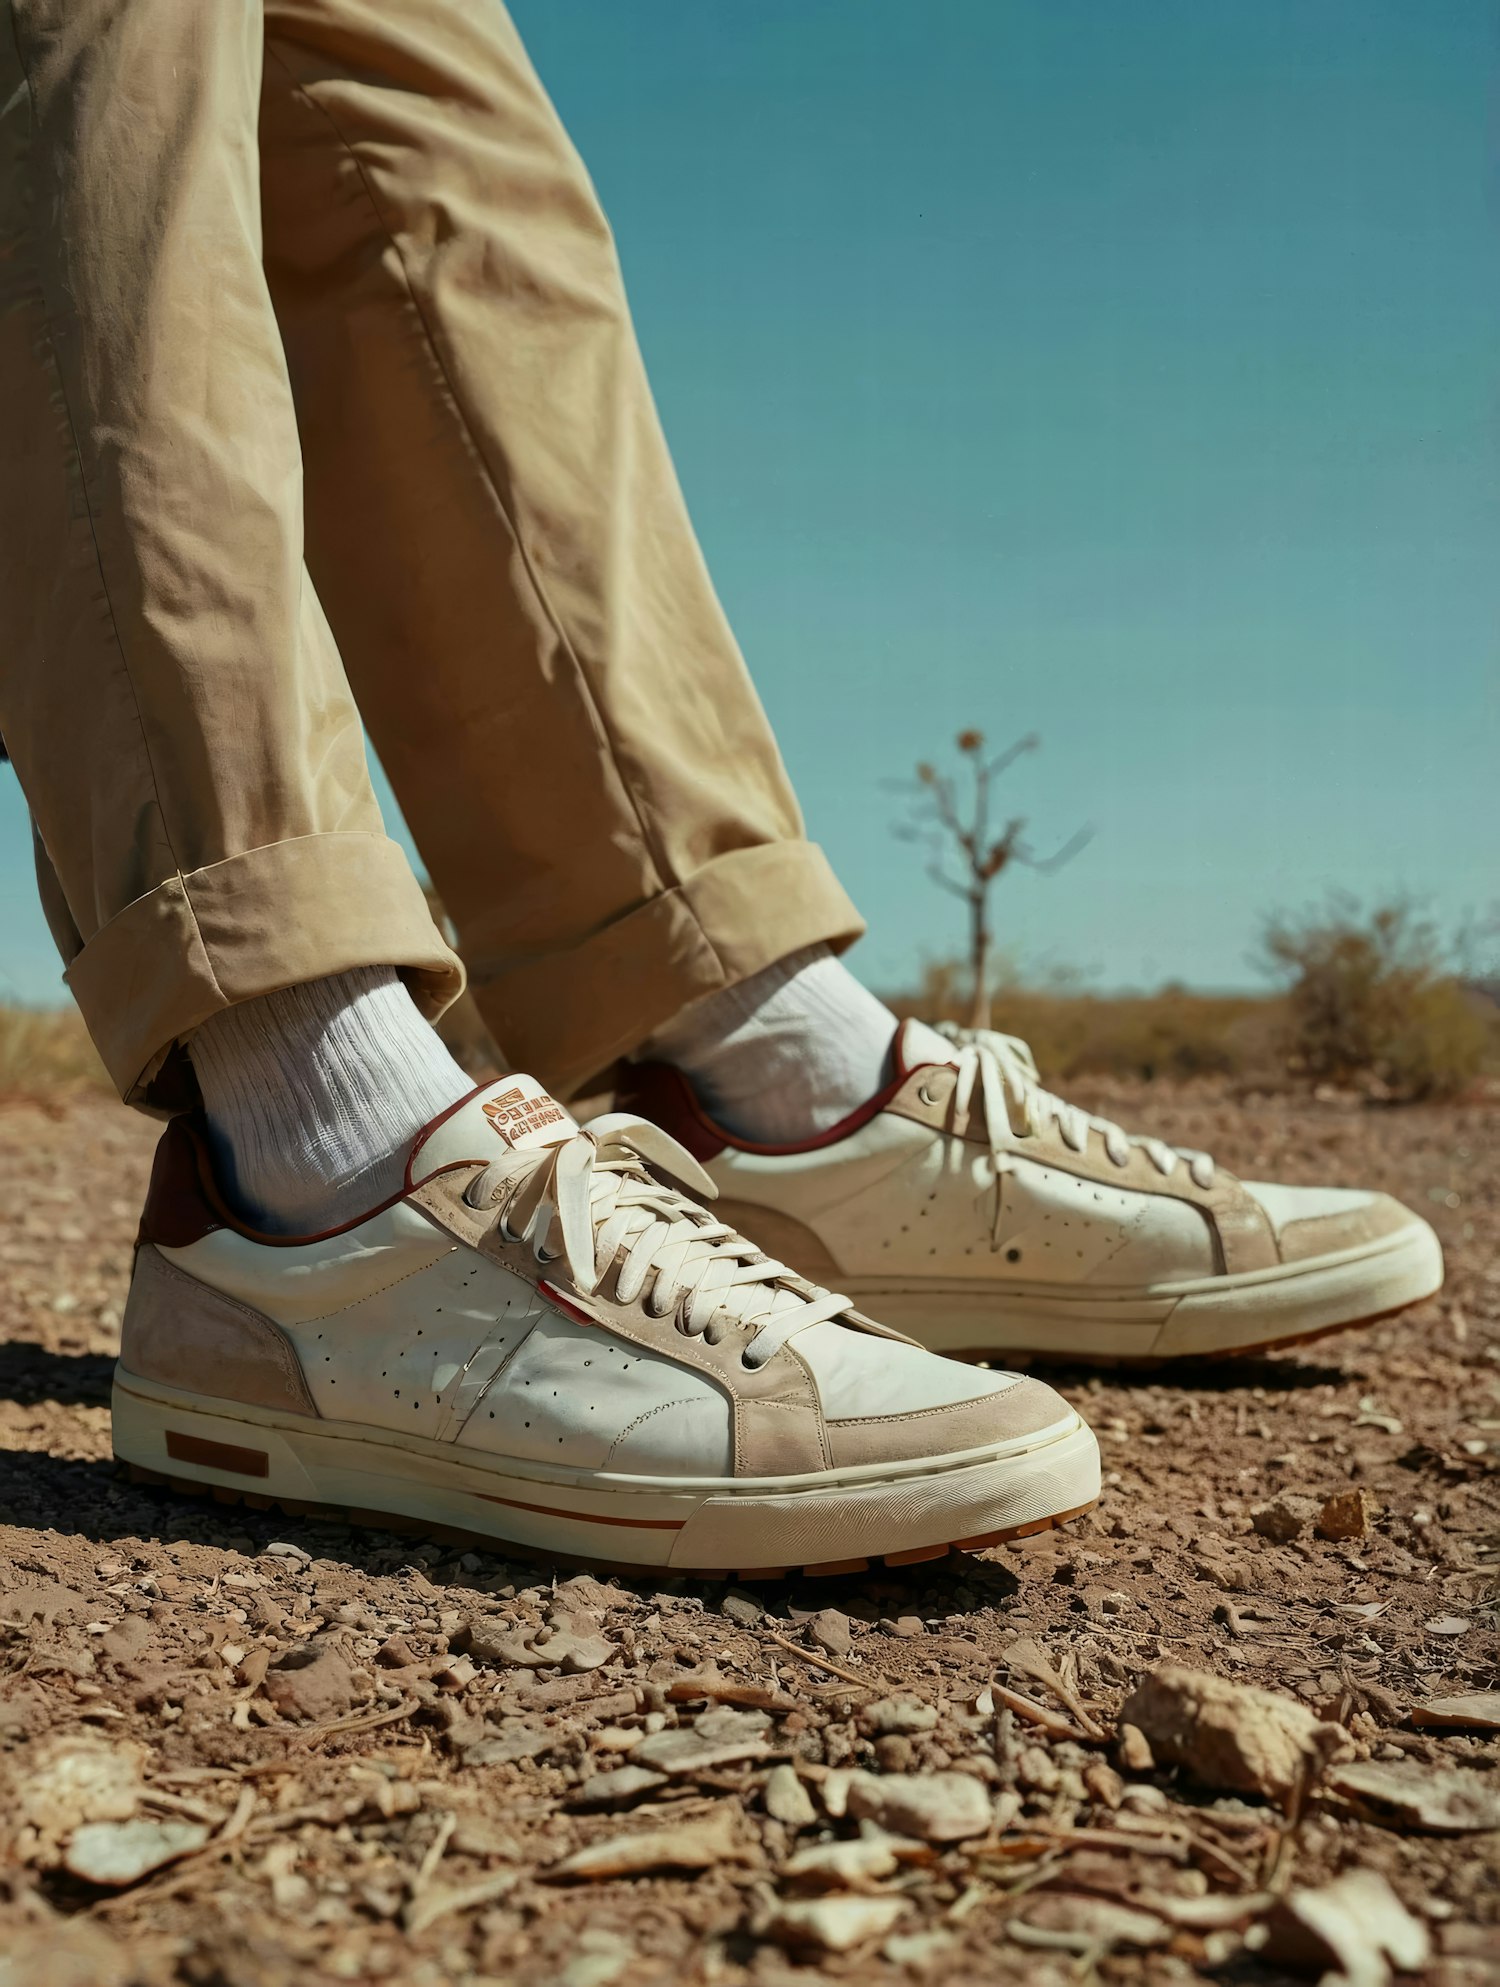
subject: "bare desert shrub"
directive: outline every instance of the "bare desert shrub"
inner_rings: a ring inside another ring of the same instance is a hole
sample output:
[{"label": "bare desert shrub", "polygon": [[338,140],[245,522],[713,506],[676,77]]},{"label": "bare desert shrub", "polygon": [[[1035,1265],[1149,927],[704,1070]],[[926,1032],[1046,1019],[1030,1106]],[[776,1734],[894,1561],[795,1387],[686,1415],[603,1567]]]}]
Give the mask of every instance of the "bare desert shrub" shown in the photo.
[{"label": "bare desert shrub", "polygon": [[1450,952],[1434,925],[1407,900],[1392,901],[1366,913],[1355,898],[1339,893],[1316,911],[1268,917],[1261,936],[1264,963],[1286,986],[1281,1042],[1291,1067],[1313,1081],[1377,1090],[1401,1101],[1454,1097],[1482,1071],[1500,1036],[1493,1004],[1464,986],[1452,971]]}]

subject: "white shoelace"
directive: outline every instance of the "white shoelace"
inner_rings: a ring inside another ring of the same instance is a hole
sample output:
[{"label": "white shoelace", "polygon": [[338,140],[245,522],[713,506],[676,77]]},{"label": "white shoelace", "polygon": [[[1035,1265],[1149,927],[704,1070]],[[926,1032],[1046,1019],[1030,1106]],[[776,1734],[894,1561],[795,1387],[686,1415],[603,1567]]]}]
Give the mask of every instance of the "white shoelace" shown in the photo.
[{"label": "white shoelace", "polygon": [[1122,1168],[1128,1164],[1133,1150],[1142,1150],[1163,1177],[1169,1177],[1181,1162],[1200,1189],[1212,1187],[1215,1163],[1207,1153],[1168,1145],[1159,1139],[1128,1133],[1112,1121],[1086,1112],[1042,1088],[1030,1047],[1021,1039],[990,1030],[969,1029],[944,1021],[936,1030],[956,1047],[957,1080],[953,1095],[954,1120],[960,1130],[966,1126],[976,1089],[983,1101],[990,1152],[996,1174],[996,1235],[1000,1218],[1000,1179],[1006,1160],[1005,1130],[1016,1138],[1043,1134],[1050,1119],[1062,1140],[1074,1153],[1086,1152],[1090,1130],[1098,1132],[1110,1161]]},{"label": "white shoelace", "polygon": [[688,1153],[662,1130],[628,1113],[601,1115],[559,1145],[509,1151],[486,1166],[465,1191],[464,1199],[475,1209],[501,1203],[498,1219],[505,1240],[530,1244],[539,1263],[562,1259],[576,1291],[590,1296],[623,1247],[615,1296],[624,1305],[643,1297],[648,1314],[664,1318],[677,1311],[679,1329],[716,1345],[730,1328],[759,1326],[740,1354],[747,1367],[760,1367],[796,1332],[852,1309],[850,1298],[824,1291],[806,1297],[787,1283],[796,1273],[647,1171],[647,1161],[709,1200],[718,1189]]}]

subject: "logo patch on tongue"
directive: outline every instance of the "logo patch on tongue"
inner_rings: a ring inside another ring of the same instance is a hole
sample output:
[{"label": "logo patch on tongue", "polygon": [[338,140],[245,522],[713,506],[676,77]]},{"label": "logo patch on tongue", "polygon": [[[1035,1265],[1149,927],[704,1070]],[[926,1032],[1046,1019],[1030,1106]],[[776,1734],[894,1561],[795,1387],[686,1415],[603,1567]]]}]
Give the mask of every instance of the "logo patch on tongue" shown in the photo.
[{"label": "logo patch on tongue", "polygon": [[534,1141],[552,1143],[557,1139],[544,1136],[555,1127],[569,1128],[572,1122],[567,1112],[548,1095],[540,1090],[529,1091],[517,1085],[483,1101],[482,1111],[494,1131],[514,1147]]}]

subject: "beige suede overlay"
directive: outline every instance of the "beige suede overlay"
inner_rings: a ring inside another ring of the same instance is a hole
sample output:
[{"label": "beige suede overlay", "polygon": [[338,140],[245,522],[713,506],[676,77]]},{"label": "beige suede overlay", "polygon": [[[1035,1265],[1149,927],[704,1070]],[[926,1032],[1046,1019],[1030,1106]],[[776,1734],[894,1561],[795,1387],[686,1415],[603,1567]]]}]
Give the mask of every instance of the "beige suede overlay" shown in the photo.
[{"label": "beige suede overlay", "polygon": [[[747,1367],[740,1356],[756,1329],[733,1326],[717,1344],[679,1329],[675,1316],[653,1317],[640,1302],[621,1307],[614,1286],[616,1264],[602,1278],[599,1295],[609,1303],[608,1316],[600,1315],[600,1328],[711,1377],[731,1401],[734,1419],[735,1474],[739,1476],[796,1475],[827,1468],[834,1458],[815,1381],[791,1341],[758,1368]],[[483,1170],[475,1164],[448,1169],[419,1185],[408,1198],[446,1231],[534,1284],[548,1275],[529,1247],[507,1243],[491,1213],[470,1207],[463,1197],[465,1187]],[[999,1420],[993,1408],[976,1407],[974,1425],[983,1429],[958,1446],[972,1447],[1009,1438],[1009,1420],[1030,1410],[1024,1397],[1011,1404],[1013,1390],[1001,1397]],[[904,1345],[909,1339],[850,1310],[855,1329]],[[872,1433],[848,1438],[856,1448],[863,1439],[873,1446],[872,1460],[884,1459],[879,1444],[895,1436]],[[912,1455],[934,1454],[932,1442],[919,1439]],[[587,1314],[591,1299],[578,1295],[568,1298]],[[1055,1417],[1056,1396],[1041,1388]],[[804,1279],[792,1278],[792,1288],[812,1289]],[[967,1434],[972,1424],[955,1422]],[[1022,1382],[1028,1393],[1038,1384]]]},{"label": "beige suede overlay", "polygon": [[1042,1383],[1022,1377],[1007,1390],[983,1400],[904,1414],[829,1421],[825,1426],[834,1467],[902,1461],[940,1454],[953,1454],[1038,1433],[1058,1424],[1058,1396]]},{"label": "beige suede overlay", "polygon": [[279,1327],[254,1309],[212,1289],[168,1262],[153,1245],[139,1249],[122,1322],[120,1361],[127,1374],[214,1398],[307,1416],[318,1415],[295,1350]]},{"label": "beige suede overlay", "polygon": [[1367,1204],[1350,1210],[1302,1218],[1284,1224],[1278,1235],[1283,1262],[1296,1262],[1364,1245],[1414,1225],[1412,1213],[1389,1196],[1373,1196]]},{"label": "beige suede overlay", "polygon": [[[1091,1128],[1084,1152],[1074,1151],[1050,1125],[1045,1132],[1017,1141],[1019,1151],[1040,1163],[1072,1175],[1123,1189],[1177,1199],[1198,1208],[1214,1232],[1222,1271],[1233,1274],[1273,1267],[1281,1260],[1269,1217],[1235,1177],[1216,1167],[1212,1187],[1200,1188],[1183,1163],[1164,1176],[1141,1148],[1132,1145],[1127,1163],[1119,1166],[1107,1154],[1102,1135]],[[954,1114],[955,1071],[941,1065],[915,1070],[887,1107],[895,1114],[980,1145],[987,1144],[983,1099],[975,1093],[966,1124],[959,1126]],[[1012,1137],[1007,1127],[1001,1127],[1002,1138]]]},{"label": "beige suede overlay", "polygon": [[590,181],[498,0],[0,0],[0,594],[0,728],[35,818],[43,894],[72,988],[114,1081],[132,1101],[176,1102],[159,1070],[169,1047],[227,1004],[366,962],[398,966],[429,1014],[456,996],[463,978],[380,814],[366,769],[363,719],[471,964],[475,997],[507,1055],[564,1095],[691,1002],[819,939],[843,947],[863,928],[803,821],[692,530],[637,350],[614,244]]}]

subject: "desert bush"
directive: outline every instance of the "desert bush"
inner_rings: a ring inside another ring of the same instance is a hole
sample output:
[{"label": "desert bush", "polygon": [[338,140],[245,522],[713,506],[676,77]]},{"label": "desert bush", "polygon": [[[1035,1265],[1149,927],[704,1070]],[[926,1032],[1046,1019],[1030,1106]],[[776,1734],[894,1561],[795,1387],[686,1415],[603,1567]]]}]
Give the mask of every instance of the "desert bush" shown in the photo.
[{"label": "desert bush", "polygon": [[[1274,1072],[1278,1003],[1263,996],[1202,994],[1171,985],[1151,994],[1105,995],[1077,988],[1066,974],[1052,974],[1051,984],[1036,986],[1006,974],[994,997],[994,1025],[1029,1042],[1046,1082],[1063,1081],[1079,1075],[1180,1079],[1204,1076],[1230,1076],[1269,1081]],[[928,967],[917,992],[890,998],[896,1012],[932,1021],[969,1019],[967,969],[941,961]]]},{"label": "desert bush", "polygon": [[0,1006],[0,1096],[51,1097],[83,1089],[108,1089],[112,1087],[76,1008],[38,1009],[20,1006]]},{"label": "desert bush", "polygon": [[1365,912],[1356,899],[1337,893],[1319,910],[1267,918],[1262,933],[1263,964],[1286,983],[1282,1045],[1291,1067],[1311,1080],[1380,1091],[1399,1101],[1440,1098],[1456,1095],[1479,1074],[1500,1038],[1494,1007],[1463,985],[1451,971],[1451,957],[1435,926],[1404,899]]}]

